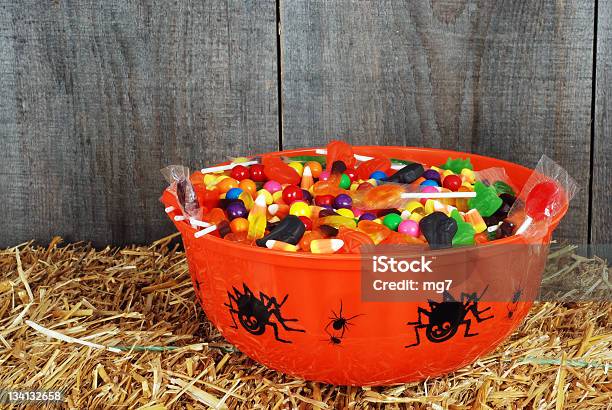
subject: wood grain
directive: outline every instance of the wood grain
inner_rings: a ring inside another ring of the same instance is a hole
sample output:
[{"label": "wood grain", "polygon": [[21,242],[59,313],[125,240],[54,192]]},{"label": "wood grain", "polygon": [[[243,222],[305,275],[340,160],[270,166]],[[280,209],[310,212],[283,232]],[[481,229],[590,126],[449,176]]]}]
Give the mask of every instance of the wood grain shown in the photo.
[{"label": "wood grain", "polygon": [[593,5],[590,1],[540,2],[438,1],[420,2],[339,0],[335,1],[281,0],[282,116],[284,147],[322,145],[335,136],[357,143],[422,145],[468,151],[498,157],[533,167],[543,152],[565,166],[583,188],[573,202],[570,212],[558,230],[559,237],[578,242],[586,242],[588,227],[588,190],[590,155],[590,123],[594,14]]},{"label": "wood grain", "polygon": [[46,243],[54,235],[62,235],[68,240],[91,240],[97,245],[147,242],[173,231],[158,200],[164,184],[159,169],[174,162],[197,167],[239,154],[275,150],[278,146],[278,107],[276,38],[276,6],[274,1],[223,0],[191,1],[112,1],[103,2],[41,1],[4,2],[0,9],[0,133],[3,143],[3,159],[0,163],[0,190],[3,200],[1,247],[33,238]]},{"label": "wood grain", "polygon": [[598,7],[596,79],[595,109],[593,151],[591,242],[596,245],[606,245],[608,257],[612,257],[611,247],[612,241],[612,231],[610,224],[612,217],[611,183],[612,179],[612,6],[611,2],[601,1]]}]

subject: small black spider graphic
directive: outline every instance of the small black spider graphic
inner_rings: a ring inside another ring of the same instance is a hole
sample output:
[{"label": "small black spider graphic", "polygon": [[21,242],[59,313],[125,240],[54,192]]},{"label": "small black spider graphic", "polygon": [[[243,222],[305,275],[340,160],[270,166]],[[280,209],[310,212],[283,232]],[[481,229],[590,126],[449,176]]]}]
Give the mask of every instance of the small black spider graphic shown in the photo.
[{"label": "small black spider graphic", "polygon": [[[234,324],[234,328],[238,328],[235,317],[236,314],[240,323],[245,330],[254,335],[260,335],[264,334],[267,326],[272,327],[276,341],[277,340],[284,343],[291,343],[291,341],[280,338],[278,332],[278,323],[287,331],[305,332],[305,330],[289,327],[285,322],[297,322],[299,319],[290,319],[282,317],[281,310],[289,295],[285,295],[280,304],[275,297],[271,297],[259,291],[259,298],[254,295],[247,285],[243,283],[243,293],[235,287],[233,287],[234,294],[228,291],[229,303],[223,304],[228,307]],[[274,317],[275,321],[271,321]]]},{"label": "small black spider graphic", "polygon": [[329,342],[335,345],[339,345],[344,337],[345,333],[348,329],[349,326],[353,326],[354,324],[349,322],[358,317],[364,314],[360,314],[349,317],[343,317],[343,305],[341,299],[339,313],[337,314],[333,309],[332,312],[333,316],[329,318],[330,320],[325,327],[325,331],[329,337]]}]

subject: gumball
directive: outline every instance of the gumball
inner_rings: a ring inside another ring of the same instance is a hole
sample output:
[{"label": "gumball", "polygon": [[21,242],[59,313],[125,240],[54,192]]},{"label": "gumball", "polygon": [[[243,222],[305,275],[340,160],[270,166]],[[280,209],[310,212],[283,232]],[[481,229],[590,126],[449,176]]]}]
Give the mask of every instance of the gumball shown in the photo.
[{"label": "gumball", "polygon": [[368,177],[377,180],[385,180],[387,177],[386,173],[378,170],[379,171],[375,171]]},{"label": "gumball", "polygon": [[236,233],[241,232],[247,232],[249,223],[247,219],[241,217],[233,219],[230,223],[230,227],[232,231],[232,232]]},{"label": "gumball", "polygon": [[243,202],[239,200],[236,200],[228,205],[226,209],[227,214],[230,221],[237,218],[245,218],[248,216],[248,212]]},{"label": "gumball", "polygon": [[433,180],[439,183],[440,181],[440,174],[436,171],[432,169],[428,169],[421,175],[427,180]]},{"label": "gumball", "polygon": [[399,226],[402,222],[401,216],[395,213],[390,213],[385,216],[383,220],[383,224],[393,231],[397,230]]},{"label": "gumball", "polygon": [[291,204],[289,212],[292,215],[298,216],[303,216],[310,217],[312,214],[312,212],[309,206],[309,205],[302,201],[295,201]]},{"label": "gumball", "polygon": [[343,173],[341,177],[340,184],[339,183],[340,188],[345,189],[349,189],[351,184],[351,180],[349,176],[345,173]]},{"label": "gumball", "polygon": [[344,173],[349,177],[351,182],[357,180],[357,174],[355,169],[351,168],[347,168]]},{"label": "gumball", "polygon": [[288,166],[292,168],[301,176],[302,176],[304,167],[300,162],[295,161],[289,163]]},{"label": "gumball", "polygon": [[359,221],[366,220],[372,221],[376,219],[376,216],[372,213],[366,212],[368,213],[364,213],[359,217]]},{"label": "gumball", "polygon": [[227,192],[225,198],[228,199],[238,199],[239,197],[243,192],[243,190],[239,188],[232,188],[228,191]]},{"label": "gumball", "polygon": [[319,195],[321,196],[316,196],[314,199],[316,205],[326,207],[331,207],[333,204],[334,200],[334,196],[330,195]]},{"label": "gumball", "polygon": [[319,176],[319,179],[322,181],[326,181],[330,176],[330,172],[328,171],[322,171]]},{"label": "gumball", "polygon": [[272,180],[268,180],[263,186],[263,188],[272,194],[283,189],[279,182]]},{"label": "gumball", "polygon": [[242,165],[236,165],[231,171],[230,176],[236,180],[241,181],[247,178],[249,178],[250,174],[249,168],[246,167]]},{"label": "gumball", "polygon": [[282,192],[282,196],[283,200],[286,204],[291,205],[294,201],[298,201],[303,199],[303,194],[302,189],[295,185],[289,185],[284,188]]},{"label": "gumball", "polygon": [[[439,192],[438,188],[433,186],[424,186],[421,190],[421,192],[426,193],[435,193]],[[420,201],[424,206],[428,199],[426,198],[421,198]]]},{"label": "gumball", "polygon": [[439,186],[438,182],[434,180],[428,179],[424,181],[419,185],[422,186],[432,186],[436,187]]},{"label": "gumball", "polygon": [[452,191],[457,191],[462,184],[462,178],[457,175],[448,175],[443,179],[443,183],[442,185],[443,187]]},{"label": "gumball", "polygon": [[261,182],[266,181],[267,178],[265,177],[264,170],[264,166],[261,164],[253,164],[255,165],[251,165],[249,169],[250,179],[256,182]]},{"label": "gumball", "polygon": [[224,178],[217,183],[216,187],[219,189],[220,193],[224,193],[228,192],[231,188],[237,188],[239,184],[235,179],[231,178]]},{"label": "gumball", "polygon": [[312,174],[313,178],[319,178],[322,171],[322,167],[320,163],[316,161],[309,161],[305,164],[310,167]]},{"label": "gumball", "polygon": [[339,194],[334,200],[333,206],[337,209],[342,208],[351,208],[352,204],[352,199],[349,195],[343,194]]},{"label": "gumball", "polygon": [[298,216],[298,217],[303,223],[306,229],[306,231],[308,231],[312,230],[312,221],[309,217],[302,215]]},{"label": "gumball", "polygon": [[306,189],[302,189],[303,197],[303,201],[307,202],[308,204],[312,204],[313,200],[312,194],[307,190]]},{"label": "gumball", "polygon": [[244,192],[248,192],[253,198],[255,198],[257,190],[257,189],[256,185],[254,181],[250,179],[245,179],[240,181],[239,186]]},{"label": "gumball", "polygon": [[398,232],[414,237],[418,237],[420,233],[419,230],[419,224],[416,222],[412,220],[406,220],[402,222],[401,222],[399,226],[398,227]]}]

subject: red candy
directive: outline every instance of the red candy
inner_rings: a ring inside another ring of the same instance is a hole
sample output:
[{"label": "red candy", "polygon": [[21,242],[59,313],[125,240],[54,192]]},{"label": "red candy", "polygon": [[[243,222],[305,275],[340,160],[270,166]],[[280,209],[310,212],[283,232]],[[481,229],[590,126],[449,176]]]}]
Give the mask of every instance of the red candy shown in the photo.
[{"label": "red candy", "polygon": [[243,180],[244,179],[249,178],[250,174],[250,172],[248,168],[242,165],[238,165],[233,168],[232,168],[230,176],[235,179],[239,181]]},{"label": "red candy", "polygon": [[327,206],[331,207],[333,204],[334,200],[334,196],[332,195],[319,195],[314,198],[315,204],[318,206],[327,207]]},{"label": "red candy", "polygon": [[352,182],[357,180],[357,174],[355,169],[351,168],[347,168],[344,173],[348,176],[351,181]]},{"label": "red candy", "polygon": [[443,180],[443,187],[452,191],[456,191],[461,187],[462,183],[461,177],[460,177],[456,175],[447,175]]},{"label": "red candy", "polygon": [[218,207],[219,202],[219,197],[220,193],[218,189],[214,188],[209,190],[203,185],[195,185],[194,188],[200,205],[210,210],[211,209]]},{"label": "red candy", "polygon": [[299,185],[301,178],[297,171],[279,158],[280,157],[274,157],[268,156],[262,158],[264,169],[264,174],[268,179],[277,181],[282,184]]},{"label": "red candy", "polygon": [[289,185],[284,188],[282,193],[282,197],[285,204],[290,205],[295,201],[302,200],[304,195],[302,189],[295,185]]},{"label": "red candy", "polygon": [[352,146],[344,142],[340,141],[331,141],[327,146],[326,166],[326,170],[331,172],[331,168],[332,164],[336,161],[343,161],[347,168],[354,168],[356,161],[354,157]]},{"label": "red candy", "polygon": [[266,181],[266,177],[264,171],[264,166],[260,164],[254,164],[249,168],[250,178],[252,180],[257,182],[261,182]]},{"label": "red candy", "polygon": [[306,229],[306,231],[311,231],[312,229],[313,224],[311,219],[305,216],[299,216],[298,218],[301,220],[304,225]]},{"label": "red candy", "polygon": [[356,170],[358,178],[365,180],[369,179],[371,174],[376,171],[382,171],[387,173],[391,167],[391,161],[387,158],[374,158],[364,162],[359,165]]},{"label": "red candy", "polygon": [[527,196],[525,208],[527,215],[537,221],[550,217],[552,213],[551,211],[562,200],[561,193],[558,186],[553,182],[547,181],[549,182],[542,182],[534,186]]}]

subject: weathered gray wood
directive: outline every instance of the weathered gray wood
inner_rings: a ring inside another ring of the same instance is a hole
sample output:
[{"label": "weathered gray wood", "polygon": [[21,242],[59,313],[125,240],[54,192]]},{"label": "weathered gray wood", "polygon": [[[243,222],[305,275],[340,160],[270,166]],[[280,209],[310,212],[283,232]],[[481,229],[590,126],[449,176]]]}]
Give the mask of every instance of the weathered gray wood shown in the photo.
[{"label": "weathered gray wood", "polygon": [[53,235],[62,235],[68,240],[91,240],[97,245],[150,241],[172,231],[158,199],[164,185],[159,169],[173,163],[199,166],[239,154],[275,150],[278,144],[278,123],[276,35],[276,6],[274,1],[224,0],[190,1],[119,1],[85,2],[32,0],[3,3],[0,7],[0,133],[3,154],[0,164],[0,191],[3,201],[0,246],[7,246],[33,238],[46,243]]},{"label": "weathered gray wood", "polygon": [[453,1],[437,2],[381,0],[373,1],[343,0],[281,0],[281,19],[283,147],[321,145],[336,135],[354,143],[398,144],[440,147],[469,151],[502,158],[533,167],[543,152],[567,168],[583,188],[573,202],[571,210],[558,232],[560,237],[579,242],[587,240],[588,218],[588,190],[590,155],[590,125],[594,8],[590,1],[500,2]]},{"label": "weathered gray wood", "polygon": [[593,151],[593,167],[591,233],[591,243],[596,244],[612,244],[612,229],[610,225],[612,221],[612,197],[611,192],[612,182],[612,6],[611,2],[601,1],[598,8],[596,79],[595,112]]}]

